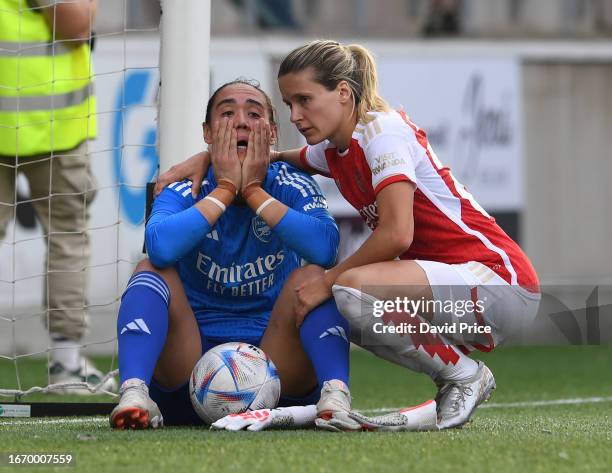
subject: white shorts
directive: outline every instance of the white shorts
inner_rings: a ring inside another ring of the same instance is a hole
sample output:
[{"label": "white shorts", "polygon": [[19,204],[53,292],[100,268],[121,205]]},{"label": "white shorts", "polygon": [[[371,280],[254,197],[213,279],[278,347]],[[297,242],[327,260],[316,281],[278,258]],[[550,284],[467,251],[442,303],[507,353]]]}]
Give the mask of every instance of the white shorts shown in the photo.
[{"label": "white shorts", "polygon": [[[448,264],[432,261],[414,260],[425,272],[435,300],[432,325],[456,328],[456,332],[445,332],[446,337],[465,347],[465,351],[479,350],[490,351],[509,337],[515,337],[531,326],[537,313],[541,296],[516,285],[511,285],[489,268],[481,263],[473,261],[461,264]],[[477,327],[491,327],[488,330]]]}]

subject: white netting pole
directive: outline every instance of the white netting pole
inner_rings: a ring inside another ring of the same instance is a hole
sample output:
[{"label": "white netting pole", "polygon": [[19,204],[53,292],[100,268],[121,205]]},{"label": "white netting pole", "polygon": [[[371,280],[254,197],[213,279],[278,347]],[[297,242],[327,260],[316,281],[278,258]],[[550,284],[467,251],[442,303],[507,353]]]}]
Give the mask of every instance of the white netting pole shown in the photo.
[{"label": "white netting pole", "polygon": [[204,118],[204,110],[209,93],[210,0],[161,0],[162,11],[161,28],[161,49],[160,70],[161,78],[160,99],[159,144],[160,166],[161,171],[203,149],[201,124]]}]

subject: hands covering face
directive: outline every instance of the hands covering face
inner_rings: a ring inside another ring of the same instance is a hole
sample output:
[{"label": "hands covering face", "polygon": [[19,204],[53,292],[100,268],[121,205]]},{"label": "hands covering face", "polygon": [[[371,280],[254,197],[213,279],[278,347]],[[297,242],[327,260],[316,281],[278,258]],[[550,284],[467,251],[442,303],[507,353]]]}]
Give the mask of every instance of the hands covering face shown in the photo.
[{"label": "hands covering face", "polygon": [[231,182],[237,189],[240,189],[241,183],[241,169],[240,162],[238,158],[237,141],[237,132],[233,125],[233,121],[227,118],[223,118],[220,122],[213,122],[213,137],[212,142],[209,146],[209,151],[211,155],[211,163],[213,167],[213,171],[217,182],[224,180]]},{"label": "hands covering face", "polygon": [[224,180],[231,182],[238,189],[244,190],[248,184],[260,183],[264,181],[270,161],[270,153],[271,131],[270,124],[262,119],[258,120],[250,130],[246,152],[246,156],[241,163],[238,153],[238,134],[232,119],[223,118],[220,122],[216,122],[213,127],[213,139],[209,147],[213,169],[217,182]]},{"label": "hands covering face", "polygon": [[242,184],[241,189],[244,190],[247,186],[259,182],[260,185],[264,180],[270,163],[270,151],[271,131],[269,123],[260,118],[250,131],[246,157],[242,164]]}]

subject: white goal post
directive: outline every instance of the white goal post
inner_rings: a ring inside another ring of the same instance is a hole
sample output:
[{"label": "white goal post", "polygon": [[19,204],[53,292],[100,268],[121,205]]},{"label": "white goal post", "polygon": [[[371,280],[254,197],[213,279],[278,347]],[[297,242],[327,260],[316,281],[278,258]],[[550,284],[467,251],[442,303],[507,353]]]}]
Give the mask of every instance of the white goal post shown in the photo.
[{"label": "white goal post", "polygon": [[209,52],[211,0],[161,0],[162,10],[161,33],[161,53],[160,68],[161,80],[159,141],[160,171],[162,172],[174,164],[202,150],[202,132],[201,125],[204,117],[205,107],[209,94]]}]

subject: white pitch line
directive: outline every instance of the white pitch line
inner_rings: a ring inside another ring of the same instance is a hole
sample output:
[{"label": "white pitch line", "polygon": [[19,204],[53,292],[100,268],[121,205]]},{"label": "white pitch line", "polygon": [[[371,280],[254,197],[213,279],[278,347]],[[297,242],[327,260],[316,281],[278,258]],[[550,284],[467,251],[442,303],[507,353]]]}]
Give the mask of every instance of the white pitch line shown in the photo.
[{"label": "white pitch line", "polygon": [[[612,402],[612,396],[607,397],[596,397],[580,398],[562,399],[522,402],[500,403],[487,403],[480,406],[481,409],[488,408],[509,408],[534,407],[560,405],[567,405],[586,404],[608,402]],[[406,407],[407,406],[402,407],[386,407],[373,409],[361,410],[359,411],[363,413],[379,413],[397,411]]]},{"label": "white pitch line", "polygon": [[31,418],[25,420],[0,421],[0,429],[4,426],[19,425],[19,426],[24,425],[57,424],[76,424],[99,423],[108,422],[108,417],[85,417],[83,418],[71,418],[49,419],[31,420]]},{"label": "white pitch line", "polygon": [[[612,396],[606,397],[598,397],[576,398],[535,401],[525,402],[497,403],[491,403],[483,404],[480,408],[509,408],[534,407],[560,405],[573,405],[597,403],[612,402]],[[5,426],[28,425],[55,424],[68,424],[107,423],[109,418],[97,416],[98,417],[72,418],[48,419],[32,420],[29,417],[28,420],[22,420],[0,421],[0,428]],[[366,414],[371,414],[397,411],[406,407],[386,407],[373,409],[359,410],[359,412]]]},{"label": "white pitch line", "polygon": [[600,397],[578,398],[567,399],[547,400],[527,402],[499,403],[491,403],[483,404],[480,408],[503,408],[526,407],[533,407],[555,405],[582,404],[586,404],[608,402],[612,402],[612,396],[608,397]]}]

